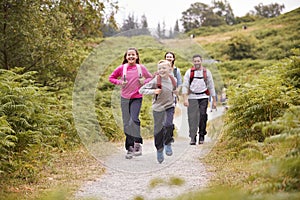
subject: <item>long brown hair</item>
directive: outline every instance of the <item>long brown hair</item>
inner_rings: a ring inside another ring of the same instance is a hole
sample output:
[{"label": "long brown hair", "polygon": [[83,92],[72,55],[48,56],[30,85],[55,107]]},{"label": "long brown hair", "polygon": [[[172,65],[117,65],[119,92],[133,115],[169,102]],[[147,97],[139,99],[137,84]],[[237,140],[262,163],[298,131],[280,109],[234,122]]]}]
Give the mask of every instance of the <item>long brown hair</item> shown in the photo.
[{"label": "long brown hair", "polygon": [[170,52],[166,52],[164,57],[166,60],[166,55],[169,54],[171,54],[172,55],[174,59],[171,64],[173,65],[170,67],[173,67],[176,59],[175,54],[173,52],[169,51]]},{"label": "long brown hair", "polygon": [[138,57],[136,60],[136,63],[139,64],[140,64],[139,58],[139,54],[137,49],[133,47],[129,47],[131,48],[128,48],[124,55],[122,64],[128,63],[128,60],[126,59],[127,53],[129,50],[134,50],[136,53]]}]

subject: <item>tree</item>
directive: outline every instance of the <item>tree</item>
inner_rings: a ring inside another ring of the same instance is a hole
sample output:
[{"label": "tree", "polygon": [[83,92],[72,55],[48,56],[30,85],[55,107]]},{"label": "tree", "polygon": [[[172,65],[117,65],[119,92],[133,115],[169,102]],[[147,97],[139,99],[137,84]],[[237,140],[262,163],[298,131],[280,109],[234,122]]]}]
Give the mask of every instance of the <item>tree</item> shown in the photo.
[{"label": "tree", "polygon": [[150,35],[150,32],[148,28],[148,24],[147,19],[145,15],[142,15],[141,20],[141,29],[143,30],[139,31],[144,35]]},{"label": "tree", "polygon": [[205,21],[203,21],[202,26],[211,26],[216,27],[221,25],[225,25],[226,23],[223,17],[219,16],[212,12],[208,12],[206,16]]},{"label": "tree", "polygon": [[139,28],[137,21],[135,18],[134,14],[132,13],[133,14],[129,14],[127,18],[128,19],[124,19],[123,24],[121,30],[123,31],[127,31],[132,29],[136,29]]},{"label": "tree", "polygon": [[225,2],[221,1],[213,1],[213,12],[220,17],[226,22],[226,24],[230,25],[235,24],[235,19],[231,6],[227,0],[223,1]]},{"label": "tree", "polygon": [[163,35],[162,32],[161,28],[160,23],[158,23],[156,31],[158,37],[161,38],[162,38]]},{"label": "tree", "polygon": [[181,31],[179,29],[179,25],[178,20],[176,20],[174,28],[174,31],[175,33]]},{"label": "tree", "polygon": [[255,15],[261,16],[266,18],[270,18],[279,16],[280,15],[282,10],[285,8],[284,4],[280,5],[277,3],[266,5],[264,5],[261,3],[254,7],[255,9],[254,14],[255,12]]},{"label": "tree", "polygon": [[101,30],[103,33],[103,34],[105,37],[114,35],[115,34],[119,31],[119,29],[117,25],[116,21],[114,17],[114,13],[112,11],[111,15],[110,15],[107,23],[103,25]]},{"label": "tree", "polygon": [[210,11],[211,13],[211,8],[207,5],[206,4],[197,2],[198,3],[191,4],[190,9],[189,7],[186,11],[182,12],[182,18],[180,19],[185,30],[185,32],[187,32],[193,29],[198,28],[203,24],[206,19]]},{"label": "tree", "polygon": [[162,38],[165,38],[166,36],[166,28],[165,21],[163,21],[162,28],[162,32],[161,30],[162,36]]},{"label": "tree", "polygon": [[144,30],[144,28],[147,29],[148,28],[148,24],[147,19],[144,13],[141,18],[141,26]]},{"label": "tree", "polygon": [[72,28],[67,18],[67,15],[58,10],[58,8],[54,6],[47,1],[29,1],[5,0],[1,2],[0,13],[0,26],[2,31],[0,33],[0,64],[1,68],[9,70],[16,67],[23,67],[25,72],[32,71],[38,71],[37,77],[42,84],[47,85],[52,82],[59,76],[64,79],[69,79],[74,78],[75,74],[72,74],[73,70],[69,67],[74,67],[71,62],[75,63],[70,55],[72,50],[70,46],[71,32]]},{"label": "tree", "polygon": [[59,8],[60,11],[66,14],[66,18],[71,22],[72,26],[72,36],[78,38],[88,37],[93,36],[102,37],[101,29],[105,22],[104,15],[104,10],[105,6],[102,0],[77,0],[71,1],[67,0],[53,1],[49,0],[49,2],[59,2],[56,4],[52,3],[52,6],[58,6]]},{"label": "tree", "polygon": [[173,34],[172,26],[169,31],[169,36],[167,37],[172,38],[174,37],[174,32]]}]

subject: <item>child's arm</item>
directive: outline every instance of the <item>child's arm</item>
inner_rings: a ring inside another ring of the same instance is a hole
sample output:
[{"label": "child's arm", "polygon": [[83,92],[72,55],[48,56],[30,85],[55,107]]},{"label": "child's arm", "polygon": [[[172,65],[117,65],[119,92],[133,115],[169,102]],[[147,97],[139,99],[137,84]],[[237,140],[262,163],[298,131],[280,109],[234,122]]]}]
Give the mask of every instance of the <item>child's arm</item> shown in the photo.
[{"label": "child's arm", "polygon": [[144,79],[145,77],[144,84],[145,84],[151,81],[153,78],[152,74],[151,74],[145,66],[142,66],[142,72]]},{"label": "child's arm", "polygon": [[122,77],[123,70],[122,66],[117,67],[114,71],[113,71],[109,77],[109,81],[113,84],[117,85],[121,85],[123,81],[118,78]]},{"label": "child's arm", "polygon": [[157,94],[154,92],[157,90],[156,85],[156,78],[152,79],[149,83],[147,83],[140,88],[139,91],[140,94],[149,95]]}]

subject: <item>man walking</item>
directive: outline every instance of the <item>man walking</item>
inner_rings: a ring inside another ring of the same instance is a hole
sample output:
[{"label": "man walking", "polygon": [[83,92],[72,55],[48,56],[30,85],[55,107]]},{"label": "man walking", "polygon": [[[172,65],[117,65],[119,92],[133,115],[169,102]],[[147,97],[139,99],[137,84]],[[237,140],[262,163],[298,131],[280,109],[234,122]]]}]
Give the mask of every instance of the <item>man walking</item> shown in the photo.
[{"label": "man walking", "polygon": [[193,62],[194,66],[190,69],[187,70],[184,76],[184,81],[182,89],[182,93],[184,98],[184,106],[187,106],[188,115],[189,133],[189,137],[191,138],[190,145],[196,145],[197,137],[197,130],[199,135],[199,144],[204,144],[204,138],[206,134],[207,115],[208,99],[210,95],[213,100],[213,107],[216,107],[216,95],[213,78],[211,72],[202,65],[202,57],[197,54],[193,56]]}]

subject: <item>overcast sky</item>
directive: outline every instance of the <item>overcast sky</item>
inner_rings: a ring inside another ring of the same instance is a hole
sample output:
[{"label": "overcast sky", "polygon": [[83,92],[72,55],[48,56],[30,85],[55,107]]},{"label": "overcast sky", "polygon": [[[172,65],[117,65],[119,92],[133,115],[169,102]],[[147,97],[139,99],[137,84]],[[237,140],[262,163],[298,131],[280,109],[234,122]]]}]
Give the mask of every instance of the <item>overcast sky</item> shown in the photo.
[{"label": "overcast sky", "polygon": [[[182,12],[187,10],[192,3],[199,2],[204,3],[212,7],[211,0],[148,0],[118,0],[120,9],[117,15],[115,16],[118,24],[121,26],[123,22],[123,20],[127,18],[129,14],[134,14],[135,18],[138,18],[138,22],[140,23],[141,16],[144,14],[146,16],[149,28],[156,28],[159,22],[162,25],[163,22],[165,22],[167,30],[174,27],[177,19],[179,20],[182,16]],[[258,5],[259,3],[263,3],[263,5],[268,5],[272,3],[284,4],[285,8],[282,12],[284,13],[295,9],[300,7],[300,0],[228,0],[231,7],[235,16],[243,16],[251,10],[254,10],[254,6]],[[180,29],[181,27],[181,22],[179,21]]]}]

